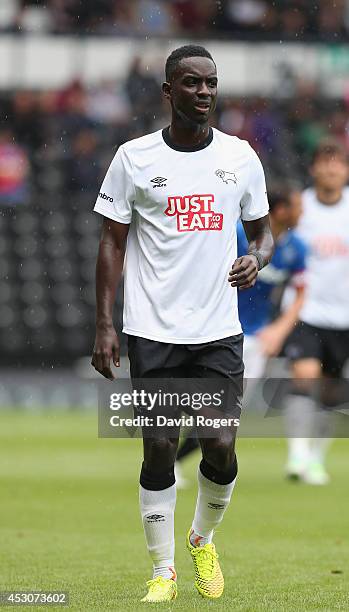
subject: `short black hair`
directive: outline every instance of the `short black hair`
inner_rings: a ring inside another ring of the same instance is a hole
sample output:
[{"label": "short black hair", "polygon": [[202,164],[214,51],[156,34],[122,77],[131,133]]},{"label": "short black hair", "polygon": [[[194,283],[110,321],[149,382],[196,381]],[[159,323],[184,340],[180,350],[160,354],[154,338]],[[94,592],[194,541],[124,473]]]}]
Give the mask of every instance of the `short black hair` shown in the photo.
[{"label": "short black hair", "polygon": [[290,191],[285,189],[281,187],[275,187],[268,191],[268,195],[269,209],[270,213],[273,213],[278,206],[290,206]]},{"label": "short black hair", "polygon": [[317,145],[313,153],[312,159],[312,163],[315,163],[319,158],[324,157],[342,157],[348,163],[348,155],[345,148],[342,143],[338,140],[332,137],[328,137],[321,140]]},{"label": "short black hair", "polygon": [[194,57],[205,57],[211,60],[215,63],[211,55],[208,50],[201,46],[197,45],[190,44],[178,48],[172,51],[172,52],[168,57],[166,61],[165,69],[166,81],[169,82],[170,81],[177,66],[180,61],[185,58]]}]

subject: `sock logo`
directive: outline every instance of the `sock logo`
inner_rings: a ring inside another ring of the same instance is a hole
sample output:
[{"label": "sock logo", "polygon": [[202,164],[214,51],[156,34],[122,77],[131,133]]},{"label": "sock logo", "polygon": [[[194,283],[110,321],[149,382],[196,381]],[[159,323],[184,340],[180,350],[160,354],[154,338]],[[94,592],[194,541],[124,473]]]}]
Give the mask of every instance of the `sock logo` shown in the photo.
[{"label": "sock logo", "polygon": [[209,502],[208,505],[209,508],[216,510],[220,509],[224,509],[225,508],[225,504],[220,504]]},{"label": "sock logo", "polygon": [[201,195],[195,194],[196,195],[178,196],[174,196],[168,197],[168,206],[164,213],[168,216],[177,217],[177,229],[179,232],[192,231],[210,231],[215,230],[221,231],[223,226],[223,214],[214,212],[212,205],[214,202],[214,195],[210,194],[205,194]]},{"label": "sock logo", "polygon": [[149,523],[160,522],[165,521],[165,517],[162,515],[157,514],[153,514],[146,517],[146,521]]}]

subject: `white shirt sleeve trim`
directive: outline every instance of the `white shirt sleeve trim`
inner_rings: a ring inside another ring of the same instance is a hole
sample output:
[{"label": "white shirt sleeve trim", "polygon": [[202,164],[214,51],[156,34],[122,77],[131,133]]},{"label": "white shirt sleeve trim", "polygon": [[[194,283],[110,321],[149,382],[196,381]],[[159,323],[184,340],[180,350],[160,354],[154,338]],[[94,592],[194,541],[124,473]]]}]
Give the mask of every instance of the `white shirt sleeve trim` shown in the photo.
[{"label": "white shirt sleeve trim", "polygon": [[253,216],[248,218],[243,218],[245,217],[241,216],[241,220],[244,221],[254,221],[262,218],[268,215],[269,211],[269,208],[265,208],[265,211],[262,211],[257,214]]},{"label": "white shirt sleeve trim", "polygon": [[95,205],[93,211],[98,213],[110,219],[118,222],[124,224],[130,224],[131,222],[131,216],[129,220],[128,220],[117,215],[113,212],[111,210],[107,209],[100,205]]}]

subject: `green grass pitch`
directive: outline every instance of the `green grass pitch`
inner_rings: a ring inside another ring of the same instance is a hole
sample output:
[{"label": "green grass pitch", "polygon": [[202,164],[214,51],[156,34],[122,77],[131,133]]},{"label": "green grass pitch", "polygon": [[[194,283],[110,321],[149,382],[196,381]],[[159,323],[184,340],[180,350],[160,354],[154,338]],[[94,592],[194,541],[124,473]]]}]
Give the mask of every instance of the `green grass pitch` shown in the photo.
[{"label": "green grass pitch", "polygon": [[[66,590],[70,592],[70,609],[83,611],[94,610],[142,610],[145,605],[138,602],[145,592],[145,580],[150,578],[150,564],[145,548],[138,508],[138,479],[141,451],[140,440],[97,439],[97,416],[80,412],[47,414],[3,411],[0,417],[0,590]],[[240,476],[231,505],[215,538],[226,582],[225,595],[216,602],[205,601],[194,591],[191,561],[185,548],[185,535],[192,517],[196,495],[195,473],[198,455],[191,458],[185,466],[186,475],[192,478],[193,486],[189,491],[179,491],[176,512],[176,565],[179,578],[179,594],[176,603],[159,605],[163,610],[197,610],[276,611],[349,610],[349,527],[348,440],[336,440],[330,452],[328,465],[333,480],[328,487],[319,488],[287,483],[281,478],[285,454],[285,441],[276,439],[241,439],[238,444]],[[63,609],[55,607],[41,608],[49,610]]]}]

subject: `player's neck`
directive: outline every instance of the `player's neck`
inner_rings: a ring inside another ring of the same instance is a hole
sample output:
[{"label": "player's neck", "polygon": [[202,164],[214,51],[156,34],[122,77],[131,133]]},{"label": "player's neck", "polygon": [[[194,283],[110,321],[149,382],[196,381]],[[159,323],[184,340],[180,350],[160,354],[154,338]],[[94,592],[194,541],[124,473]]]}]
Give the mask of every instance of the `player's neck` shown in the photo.
[{"label": "player's neck", "polygon": [[318,201],[321,203],[329,206],[337,204],[342,198],[343,193],[342,189],[330,190],[324,189],[318,186],[315,186],[315,190]]},{"label": "player's neck", "polygon": [[186,123],[179,117],[173,116],[169,130],[169,136],[174,145],[188,147],[192,146],[194,147],[203,144],[209,137],[210,129],[208,123],[202,125],[191,123]]}]

